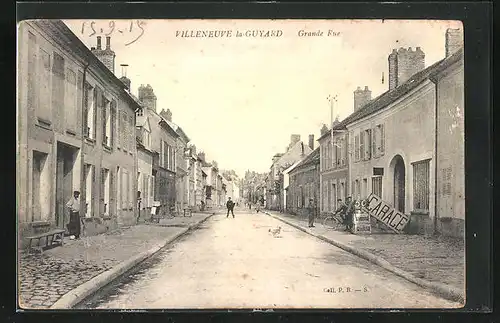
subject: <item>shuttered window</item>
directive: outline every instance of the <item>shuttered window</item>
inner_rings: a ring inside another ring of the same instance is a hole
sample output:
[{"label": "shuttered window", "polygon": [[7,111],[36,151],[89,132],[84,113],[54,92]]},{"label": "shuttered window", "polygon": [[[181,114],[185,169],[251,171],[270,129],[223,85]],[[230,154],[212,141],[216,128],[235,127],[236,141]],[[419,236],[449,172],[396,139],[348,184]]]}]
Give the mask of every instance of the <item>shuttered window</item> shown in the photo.
[{"label": "shuttered window", "polygon": [[374,176],[376,177],[372,177],[372,193],[381,198],[382,198],[382,176]]},{"label": "shuttered window", "polygon": [[66,128],[76,133],[78,115],[77,114],[77,100],[76,77],[76,73],[70,68],[66,68],[66,80],[65,84],[66,86],[64,103],[65,101],[65,114]]},{"label": "shuttered window", "polygon": [[37,113],[37,117],[44,122],[49,123],[52,121],[52,112],[51,105],[52,107],[51,96],[51,87],[50,58],[50,54],[41,48],[40,47],[39,55],[40,59],[38,72],[39,74],[39,87]]},{"label": "shuttered window", "polygon": [[359,161],[360,155],[360,144],[359,135],[356,135],[355,138],[355,161]]},{"label": "shuttered window", "polygon": [[116,112],[117,114],[116,101],[114,100],[112,100],[110,104],[110,146],[111,148],[115,148],[116,143],[115,143],[116,123]]},{"label": "shuttered window", "polygon": [[429,170],[430,160],[426,160],[414,163],[413,164],[413,203],[414,211],[425,212],[429,212],[429,187],[430,175]]},{"label": "shuttered window", "polygon": [[365,145],[365,159],[367,160],[371,159],[372,145],[372,131],[373,130],[369,129],[365,131],[366,138]]},{"label": "shuttered window", "polygon": [[365,134],[364,132],[360,132],[360,143],[359,147],[360,155],[360,160],[365,160]]}]

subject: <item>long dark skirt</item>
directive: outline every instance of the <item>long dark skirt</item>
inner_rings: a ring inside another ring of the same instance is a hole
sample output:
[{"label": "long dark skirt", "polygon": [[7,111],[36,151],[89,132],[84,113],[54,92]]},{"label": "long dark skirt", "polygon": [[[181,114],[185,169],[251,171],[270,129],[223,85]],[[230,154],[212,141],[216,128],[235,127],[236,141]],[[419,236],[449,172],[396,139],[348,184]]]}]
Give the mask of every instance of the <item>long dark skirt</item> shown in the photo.
[{"label": "long dark skirt", "polygon": [[70,234],[70,235],[74,235],[77,239],[80,235],[81,228],[80,217],[79,212],[70,212],[70,221],[68,225],[68,230]]}]

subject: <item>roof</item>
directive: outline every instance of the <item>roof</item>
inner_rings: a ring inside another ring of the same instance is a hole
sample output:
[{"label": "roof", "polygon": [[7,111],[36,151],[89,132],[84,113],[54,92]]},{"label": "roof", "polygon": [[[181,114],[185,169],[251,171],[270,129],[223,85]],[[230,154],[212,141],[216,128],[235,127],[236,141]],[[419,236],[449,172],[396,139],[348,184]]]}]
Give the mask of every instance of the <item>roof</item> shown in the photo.
[{"label": "roof", "polygon": [[299,164],[294,168],[297,169],[313,164],[318,164],[320,161],[320,149],[319,147],[317,148],[307,156],[299,162]]},{"label": "roof", "polygon": [[292,171],[301,161],[302,160],[298,160],[289,167],[282,172],[284,173],[288,173]]},{"label": "roof", "polygon": [[[333,130],[345,130],[347,125],[379,111],[396,101],[404,95],[410,92],[427,79],[431,79],[439,73],[463,58],[463,46],[459,50],[452,55],[437,62],[421,71],[416,73],[405,82],[399,86],[391,90],[385,92],[351,114],[334,127]],[[318,140],[323,138],[331,134],[331,130],[322,135]]]},{"label": "roof", "polygon": [[183,138],[186,142],[189,142],[190,140],[189,138],[182,129],[182,128],[173,122],[162,117],[169,125],[174,131],[178,133],[179,136]]},{"label": "roof", "polygon": [[92,52],[68,27],[62,20],[56,19],[41,19],[39,20],[31,20],[30,22],[45,31],[55,34],[60,37],[54,37],[54,40],[60,45],[84,59],[88,61],[89,66],[93,66],[106,75],[111,81],[116,86],[121,90],[123,95],[128,98],[130,102],[136,105],[135,110],[142,106],[131,94],[126,88],[125,84],[115,76],[115,74],[108,69]]}]

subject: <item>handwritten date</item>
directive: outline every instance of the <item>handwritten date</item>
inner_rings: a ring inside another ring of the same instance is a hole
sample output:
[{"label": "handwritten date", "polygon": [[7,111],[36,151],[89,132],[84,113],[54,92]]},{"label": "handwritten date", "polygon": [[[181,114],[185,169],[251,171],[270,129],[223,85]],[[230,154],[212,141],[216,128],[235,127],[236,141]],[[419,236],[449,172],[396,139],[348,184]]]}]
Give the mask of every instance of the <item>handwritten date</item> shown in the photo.
[{"label": "handwritten date", "polygon": [[130,21],[127,25],[123,25],[118,27],[116,22],[113,19],[106,24],[102,24],[101,22],[91,21],[83,21],[81,28],[81,34],[83,35],[87,34],[88,37],[92,37],[96,35],[100,35],[109,36],[117,32],[124,35],[130,34],[136,37],[124,44],[127,46],[135,42],[143,36],[144,30],[145,22],[141,20]]}]

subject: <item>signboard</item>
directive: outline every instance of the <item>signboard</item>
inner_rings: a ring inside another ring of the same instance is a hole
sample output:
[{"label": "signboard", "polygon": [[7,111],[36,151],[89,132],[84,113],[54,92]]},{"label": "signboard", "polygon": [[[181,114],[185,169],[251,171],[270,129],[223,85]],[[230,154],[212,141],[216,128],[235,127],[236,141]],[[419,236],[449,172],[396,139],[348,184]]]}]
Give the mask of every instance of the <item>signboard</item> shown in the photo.
[{"label": "signboard", "polygon": [[401,233],[404,228],[409,220],[407,215],[396,210],[391,206],[375,194],[371,193],[363,204],[363,208],[368,211],[369,215],[374,217],[381,222],[397,233]]},{"label": "signboard", "polygon": [[370,214],[367,213],[360,209],[359,209],[354,212],[353,226],[353,233],[364,234],[369,234],[371,233],[371,229]]}]

